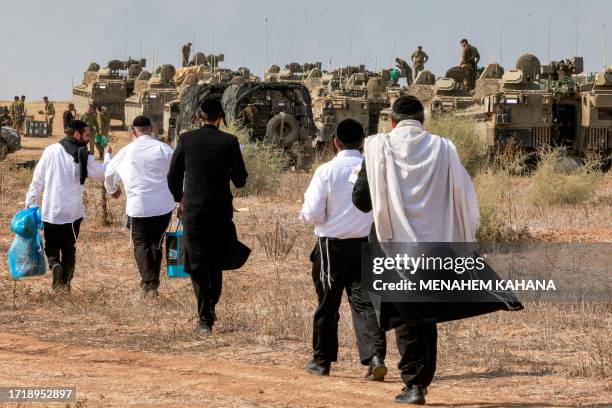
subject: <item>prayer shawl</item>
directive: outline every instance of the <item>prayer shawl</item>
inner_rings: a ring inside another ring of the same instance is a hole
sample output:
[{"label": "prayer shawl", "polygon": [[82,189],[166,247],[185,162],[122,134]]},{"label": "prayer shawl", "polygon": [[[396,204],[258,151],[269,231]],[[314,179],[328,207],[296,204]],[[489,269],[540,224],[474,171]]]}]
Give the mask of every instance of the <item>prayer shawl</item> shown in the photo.
[{"label": "prayer shawl", "polygon": [[[375,227],[370,237],[370,252],[393,258],[398,253],[410,252],[415,243],[457,243],[474,242],[479,222],[479,211],[476,194],[470,177],[461,163],[455,147],[450,140],[431,134],[425,130],[419,121],[407,120],[401,122],[388,134],[379,134],[366,138],[364,150]],[[497,294],[487,291],[481,292],[482,302],[440,302],[435,300],[419,302],[386,302],[376,293],[370,291],[370,296],[377,313],[380,326],[387,330],[403,324],[416,325],[442,322],[470,317],[501,310],[520,310],[524,308],[512,292]],[[487,265],[481,276],[496,279],[498,275]]]},{"label": "prayer shawl", "polygon": [[479,208],[473,185],[469,175],[461,163],[455,147],[450,140],[426,132],[418,121],[406,120],[401,122],[388,134],[379,134],[366,138],[364,149],[368,180],[372,199],[372,205],[377,237],[380,242],[474,242],[479,221]]}]

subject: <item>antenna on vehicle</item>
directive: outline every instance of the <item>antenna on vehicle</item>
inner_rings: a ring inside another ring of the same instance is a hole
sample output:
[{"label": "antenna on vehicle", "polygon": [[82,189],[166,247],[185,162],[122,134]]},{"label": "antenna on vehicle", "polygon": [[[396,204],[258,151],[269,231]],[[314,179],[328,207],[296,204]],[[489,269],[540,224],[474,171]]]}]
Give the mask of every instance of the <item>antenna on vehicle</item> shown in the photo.
[{"label": "antenna on vehicle", "polygon": [[294,14],[292,11],[291,18],[291,26],[290,45],[290,63],[293,62],[293,56],[294,36]]},{"label": "antenna on vehicle", "polygon": [[576,32],[575,43],[574,52],[574,56],[577,56],[578,54],[578,50],[579,32],[579,25],[580,23],[579,16],[577,16],[576,25]]},{"label": "antenna on vehicle", "polygon": [[604,67],[603,65],[604,71],[607,69],[607,51],[606,32],[606,23],[602,24],[603,44],[603,61]]},{"label": "antenna on vehicle", "polygon": [[303,62],[306,62],[307,60],[307,48],[308,36],[305,34],[308,33],[308,13],[305,13],[305,27],[304,34],[305,32],[304,47],[304,51]]},{"label": "antenna on vehicle", "polygon": [[196,28],[194,25],[192,32],[192,47],[194,50],[194,55],[196,51],[195,41],[196,35]]},{"label": "antenna on vehicle", "polygon": [[551,39],[551,18],[549,15],[548,20],[548,29],[547,48],[547,62],[550,63],[550,57]]},{"label": "antenna on vehicle", "polygon": [[127,40],[128,14],[128,8],[125,8],[125,12],[124,31],[124,61],[128,60],[127,59]]},{"label": "antenna on vehicle", "polygon": [[499,58],[499,64],[502,65],[503,46],[504,37],[503,36],[503,20],[500,20],[500,39]]},{"label": "antenna on vehicle", "polygon": [[[268,30],[268,18],[266,18],[265,21],[265,66],[267,66],[269,67],[269,57]],[[265,67],[264,68],[264,74],[265,72]]]}]

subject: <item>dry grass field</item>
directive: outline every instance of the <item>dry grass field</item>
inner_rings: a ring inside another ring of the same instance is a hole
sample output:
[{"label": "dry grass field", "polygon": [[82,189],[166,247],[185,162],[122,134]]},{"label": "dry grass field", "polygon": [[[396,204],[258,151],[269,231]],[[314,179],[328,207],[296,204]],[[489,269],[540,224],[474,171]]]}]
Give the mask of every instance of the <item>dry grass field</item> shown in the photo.
[{"label": "dry grass field", "polygon": [[[366,368],[359,364],[348,307],[343,303],[340,328],[341,355],[329,378],[310,377],[303,369],[311,354],[310,338],[315,299],[308,257],[315,242],[312,227],[299,223],[298,214],[310,174],[294,172],[281,173],[272,193],[237,197],[235,221],[241,240],[253,249],[252,256],[242,269],[225,273],[223,292],[218,309],[219,320],[212,338],[198,341],[191,333],[195,320],[195,300],[188,280],[162,278],[158,300],[140,300],[138,275],[125,222],[124,199],[108,201],[110,225],[102,223],[100,186],[88,180],[86,199],[87,216],[78,242],[76,271],[71,294],[52,293],[50,275],[18,281],[9,279],[6,255],[12,241],[10,219],[22,206],[32,171],[0,163],[0,386],[77,386],[77,407],[373,407],[394,406],[393,398],[403,387],[395,365],[398,359],[393,333],[388,333],[390,374],[384,383],[367,383],[361,378]],[[574,303],[526,303],[523,312],[499,313],[439,325],[439,368],[428,395],[428,405],[459,407],[612,407],[612,304],[582,301]],[[475,177],[483,212],[503,231],[525,231],[531,241],[612,242],[612,176],[602,175],[595,191],[580,204],[535,204],[528,194],[540,180],[535,177],[482,172]],[[24,138],[24,149],[8,159],[18,161],[38,158],[42,148],[60,137],[62,103],[54,103],[58,114],[54,138]],[[119,147],[130,141],[126,132],[116,132]]]}]

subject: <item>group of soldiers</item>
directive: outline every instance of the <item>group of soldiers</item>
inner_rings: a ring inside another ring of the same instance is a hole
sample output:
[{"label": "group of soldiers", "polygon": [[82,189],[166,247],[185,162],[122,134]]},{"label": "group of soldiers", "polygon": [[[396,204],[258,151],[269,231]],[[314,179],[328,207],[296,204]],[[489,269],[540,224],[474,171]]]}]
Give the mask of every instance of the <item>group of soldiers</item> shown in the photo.
[{"label": "group of soldiers", "polygon": [[[463,39],[459,42],[462,49],[459,65],[461,68],[468,72],[466,83],[463,85],[469,90],[474,90],[477,70],[477,65],[480,60],[480,56],[477,48],[469,43],[467,39]],[[412,67],[402,59],[396,59],[401,75],[405,77],[409,84],[412,84],[413,80],[415,80],[420,72],[424,70],[425,63],[429,60],[429,56],[423,51],[423,47],[419,45],[416,50],[411,54]]]},{"label": "group of soldiers", "polygon": [[10,121],[13,127],[17,130],[21,132],[23,129],[26,114],[25,103],[26,98],[23,94],[21,97],[17,96],[14,96],[14,100],[8,109],[8,112],[3,112],[10,117]]},{"label": "group of soldiers", "polygon": [[89,151],[93,156],[97,150],[99,159],[103,158],[105,146],[108,144],[110,134],[111,122],[110,113],[107,108],[108,107],[103,106],[96,108],[90,104],[85,112],[84,112],[78,117],[74,104],[70,103],[66,112],[64,112],[64,129],[73,120],[77,119],[87,124],[88,127],[91,131],[92,136],[89,141]]}]

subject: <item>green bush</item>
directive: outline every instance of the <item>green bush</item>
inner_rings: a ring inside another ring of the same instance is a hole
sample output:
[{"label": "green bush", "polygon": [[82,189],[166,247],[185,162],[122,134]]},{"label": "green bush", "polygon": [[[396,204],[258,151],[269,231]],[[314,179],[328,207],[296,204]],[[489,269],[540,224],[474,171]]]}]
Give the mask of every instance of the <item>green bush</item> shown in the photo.
[{"label": "green bush", "polygon": [[586,201],[593,196],[603,181],[604,177],[597,160],[586,160],[582,165],[578,164],[572,159],[567,157],[563,149],[546,149],[539,152],[539,163],[532,177],[532,183],[528,191],[528,198],[531,203],[541,206],[564,204],[575,205]]},{"label": "green bush", "polygon": [[455,144],[462,163],[470,175],[474,176],[482,166],[486,163],[487,157],[487,147],[480,137],[477,130],[477,123],[474,119],[447,114],[448,115],[439,115],[426,122],[426,127],[429,132],[440,136],[448,138]]}]

